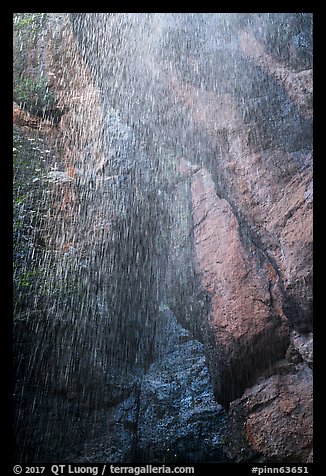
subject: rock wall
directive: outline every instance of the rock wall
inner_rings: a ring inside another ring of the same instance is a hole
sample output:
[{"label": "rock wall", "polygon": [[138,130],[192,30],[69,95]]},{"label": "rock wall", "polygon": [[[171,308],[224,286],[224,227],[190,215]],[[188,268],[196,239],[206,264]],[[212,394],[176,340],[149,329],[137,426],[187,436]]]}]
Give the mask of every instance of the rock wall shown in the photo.
[{"label": "rock wall", "polygon": [[[172,80],[173,89],[198,127],[207,132],[213,152],[202,159],[205,165],[191,177],[194,224],[194,251],[197,274],[200,285],[209,297],[208,326],[206,338],[216,400],[229,406],[230,456],[237,461],[245,461],[251,458],[257,461],[311,461],[312,427],[312,385],[311,362],[292,361],[287,348],[293,346],[292,330],[305,339],[311,335],[312,269],[312,172],[311,125],[307,119],[311,117],[312,71],[298,61],[295,72],[287,62],[281,62],[268,51],[268,31],[263,42],[258,36],[254,20],[251,25],[237,31],[239,42],[232,52],[240,60],[248,59],[253,69],[246,67],[242,81],[250,79],[250,89],[243,85],[241,93],[235,89],[235,94],[204,91],[173,75]],[[282,96],[293,113],[292,132],[288,135],[288,127],[292,119],[280,117],[280,100]],[[259,129],[270,124],[273,133]]]},{"label": "rock wall", "polygon": [[[41,311],[47,320],[29,318],[40,311],[39,303],[26,321],[17,320],[18,390],[18,425],[29,420],[30,440],[19,434],[18,456],[25,461],[48,459],[86,461],[207,462],[304,462],[312,460],[312,85],[311,14],[46,14],[31,53],[23,57],[17,42],[17,78],[45,76],[48,88],[55,94],[55,101],[41,111],[14,106],[14,119],[19,126],[43,130],[60,157],[58,169],[52,170],[52,229],[63,231],[44,238],[56,259],[48,252],[43,263],[49,281],[56,285],[63,275],[73,278],[74,291],[64,282],[65,293],[46,292]],[[44,437],[42,433],[50,398],[54,399],[57,409]],[[60,412],[78,422],[75,432],[63,418],[55,418]],[[26,415],[35,400],[39,408],[31,422]],[[36,345],[24,347],[24,338],[30,343],[30,332],[36,332]],[[33,386],[39,377],[45,385],[35,393]],[[85,436],[88,420],[94,420],[92,432]],[[34,361],[37,347],[42,364],[27,364]],[[62,349],[52,358],[55,347]],[[163,315],[167,326],[160,327]],[[65,437],[72,442],[67,450]],[[77,348],[83,348],[82,361]]]},{"label": "rock wall", "polygon": [[259,263],[253,251],[246,250],[241,241],[239,225],[228,202],[217,196],[213,180],[206,169],[202,169],[194,175],[192,181],[196,266],[200,282],[210,297],[209,310],[209,328],[207,339],[211,344],[212,358],[212,369],[214,373],[215,391],[217,400],[226,405],[240,395],[249,382],[254,382],[261,371],[284,354],[289,343],[288,328],[283,314],[277,306],[281,294],[277,288],[278,276],[269,262]]}]

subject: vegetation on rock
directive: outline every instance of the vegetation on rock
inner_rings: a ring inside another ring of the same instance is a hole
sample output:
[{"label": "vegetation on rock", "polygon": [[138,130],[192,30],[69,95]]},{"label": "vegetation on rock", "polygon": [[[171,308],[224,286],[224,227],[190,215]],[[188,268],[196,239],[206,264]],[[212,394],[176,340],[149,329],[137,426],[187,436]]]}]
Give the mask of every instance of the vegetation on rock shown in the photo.
[{"label": "vegetation on rock", "polygon": [[48,110],[55,106],[56,102],[55,96],[53,92],[49,90],[48,84],[46,79],[42,77],[37,81],[29,77],[22,77],[19,82],[15,85],[13,98],[22,108],[27,110],[33,114],[41,115],[45,115],[47,110]]}]

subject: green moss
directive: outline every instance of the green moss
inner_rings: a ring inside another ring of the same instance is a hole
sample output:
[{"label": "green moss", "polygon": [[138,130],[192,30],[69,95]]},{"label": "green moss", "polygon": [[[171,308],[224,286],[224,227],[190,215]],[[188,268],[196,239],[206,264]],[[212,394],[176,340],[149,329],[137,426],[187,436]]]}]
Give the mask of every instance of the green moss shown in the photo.
[{"label": "green moss", "polygon": [[22,18],[16,17],[14,20],[14,27],[17,28],[23,28],[32,24],[35,22],[36,14],[24,14],[27,16],[20,17]]},{"label": "green moss", "polygon": [[56,103],[56,99],[54,93],[48,88],[48,82],[44,76],[36,77],[34,75],[41,70],[39,65],[41,50],[41,43],[38,44],[39,35],[44,28],[46,14],[42,13],[16,13],[14,16],[14,82],[13,99],[22,107],[33,114],[43,115],[47,110],[52,108]]},{"label": "green moss", "polygon": [[26,287],[27,287],[31,286],[32,282],[32,280],[31,278],[35,277],[37,273],[36,271],[27,271],[29,272],[24,272],[18,277],[17,281],[19,286]]},{"label": "green moss", "polygon": [[37,45],[37,41],[42,30],[43,30],[45,24],[47,13],[15,13],[13,20],[13,27],[14,35],[19,39],[21,46],[21,50],[28,51],[35,48]]},{"label": "green moss", "polygon": [[45,111],[44,112],[54,106],[56,102],[55,96],[53,92],[49,90],[48,84],[46,79],[42,77],[37,81],[29,77],[22,77],[16,84],[13,92],[14,100],[18,103],[24,108],[35,114],[41,111]]},{"label": "green moss", "polygon": [[23,30],[27,28],[31,28],[38,33],[41,26],[43,25],[46,15],[45,13],[18,13],[14,14],[14,21],[13,23],[14,31],[19,31]]},{"label": "green moss", "polygon": [[35,282],[39,275],[39,271],[37,270],[21,271],[19,274],[18,270],[14,270],[17,272],[14,275],[14,283],[16,287],[17,291],[18,290],[22,288],[30,288]]},{"label": "green moss", "polygon": [[25,133],[16,126],[14,126],[13,137],[13,287],[15,299],[15,306],[17,313],[19,309],[24,309],[27,302],[33,302],[36,286],[41,277],[38,265],[42,251],[38,242],[38,235],[36,235],[36,229],[40,227],[39,220],[36,220],[34,210],[42,209],[43,205],[42,198],[42,189],[33,182],[34,178],[40,174],[44,166],[41,153],[35,146],[39,144],[43,144],[35,132],[31,133],[33,137],[27,137]]}]

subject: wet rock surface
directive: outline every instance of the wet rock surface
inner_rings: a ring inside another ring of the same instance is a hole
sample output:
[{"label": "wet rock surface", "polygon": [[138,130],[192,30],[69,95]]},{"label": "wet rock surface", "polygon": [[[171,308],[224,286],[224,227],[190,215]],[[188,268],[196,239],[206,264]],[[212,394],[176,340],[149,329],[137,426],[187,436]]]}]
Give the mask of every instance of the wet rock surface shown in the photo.
[{"label": "wet rock surface", "polygon": [[[30,421],[32,441],[24,441],[25,451],[31,459],[43,462],[54,456],[61,461],[84,463],[93,462],[132,463],[136,464],[157,463],[173,464],[194,463],[216,463],[228,461],[223,448],[226,436],[226,412],[214,399],[209,372],[206,363],[203,344],[194,339],[187,330],[180,325],[171,311],[167,307],[160,312],[158,319],[159,325],[155,359],[146,373],[135,368],[132,375],[124,375],[122,371],[114,372],[107,370],[96,380],[93,390],[102,387],[102,401],[89,399],[92,390],[88,378],[84,385],[85,395],[83,399],[79,392],[74,394],[71,387],[69,395],[57,391],[38,402],[36,413],[22,416],[22,421]],[[58,432],[49,449],[44,448],[52,439],[51,435],[43,432],[45,425],[50,429],[55,427]],[[26,402],[22,406],[27,409],[34,390],[28,387],[25,396]],[[84,375],[88,375],[95,370],[87,366],[83,370]],[[73,444],[69,443],[69,452],[62,450],[73,438]],[[44,421],[46,408],[49,413]],[[118,393],[119,386],[123,391]]]},{"label": "wet rock surface", "polygon": [[238,462],[251,460],[259,462],[277,462],[281,460],[285,463],[303,463],[308,462],[312,447],[313,435],[312,388],[312,370],[304,364],[298,364],[297,368],[286,366],[282,369],[284,373],[277,373],[269,378],[260,382],[245,391],[241,399],[233,401],[230,407],[228,423],[229,437],[228,446],[230,458]]},{"label": "wet rock surface", "polygon": [[214,183],[207,170],[203,169],[192,177],[192,187],[194,214],[194,229],[196,261],[198,275],[204,289],[210,297],[209,308],[209,327],[207,337],[212,355],[210,361],[215,383],[214,390],[217,400],[225,405],[240,396],[249,382],[253,383],[261,371],[274,361],[283,356],[289,342],[288,326],[284,318],[273,305],[279,292],[275,284],[278,278],[273,267],[260,256],[246,251],[240,239],[238,222],[227,201],[217,196]]},{"label": "wet rock surface", "polygon": [[[61,461],[160,462],[304,462],[312,460],[312,80],[311,14],[303,14],[73,14],[24,14],[16,18],[14,122],[20,134],[47,134],[46,150],[54,160],[44,161],[36,173],[36,161],[21,168],[25,155],[19,155],[20,172],[35,188],[35,196],[21,197],[21,178],[17,174],[15,232],[18,237],[14,338],[15,342],[15,417],[17,459],[23,462]],[[225,453],[225,431],[230,436]]]},{"label": "wet rock surface", "polygon": [[227,461],[224,449],[226,426],[226,414],[222,407],[214,400],[209,373],[206,363],[203,344],[194,339],[187,330],[180,325],[167,307],[160,315],[160,323],[157,356],[146,373],[139,377],[136,387],[130,397],[114,408],[105,433],[102,437],[86,444],[80,456],[74,458],[77,462],[106,461],[118,462],[122,461],[137,464],[155,463],[174,464],[197,463],[218,463]]},{"label": "wet rock surface", "polygon": [[205,357],[203,344],[193,339],[189,332],[179,325],[175,317],[170,310],[166,310],[161,316],[164,321],[160,333],[160,345],[159,350],[161,357],[151,365],[141,384],[140,397],[138,440],[139,450],[144,461],[171,463],[211,463],[226,462],[223,448],[226,426],[226,414],[222,407],[215,401]]}]

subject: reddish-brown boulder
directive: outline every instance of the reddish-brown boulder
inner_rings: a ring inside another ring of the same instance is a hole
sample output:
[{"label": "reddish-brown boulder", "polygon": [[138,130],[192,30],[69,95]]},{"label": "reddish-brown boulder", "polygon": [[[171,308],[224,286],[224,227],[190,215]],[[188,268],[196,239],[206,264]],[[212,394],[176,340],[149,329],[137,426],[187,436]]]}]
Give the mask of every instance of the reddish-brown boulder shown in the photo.
[{"label": "reddish-brown boulder", "polygon": [[296,369],[293,365],[285,365],[277,370],[281,373],[273,375],[269,378],[261,381],[254,386],[246,390],[243,396],[230,404],[229,419],[229,433],[228,452],[230,457],[238,462],[253,458],[257,461],[266,462],[302,463],[311,462],[313,431],[312,392],[312,370],[304,364],[299,364]]},{"label": "reddish-brown boulder", "polygon": [[40,124],[41,121],[39,117],[36,117],[25,111],[19,107],[17,103],[13,102],[13,123],[20,126],[27,126],[33,128],[39,128]]}]

